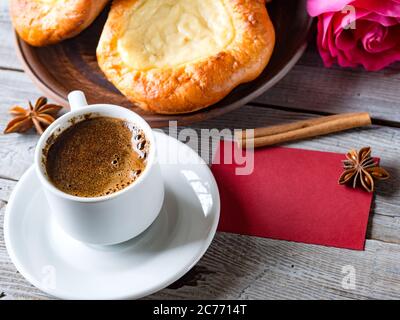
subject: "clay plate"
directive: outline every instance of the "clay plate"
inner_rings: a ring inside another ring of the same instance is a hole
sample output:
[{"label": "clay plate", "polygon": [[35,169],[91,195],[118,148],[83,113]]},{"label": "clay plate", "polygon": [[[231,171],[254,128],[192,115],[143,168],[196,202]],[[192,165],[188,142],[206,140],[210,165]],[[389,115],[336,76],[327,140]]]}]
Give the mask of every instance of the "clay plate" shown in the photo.
[{"label": "clay plate", "polygon": [[96,48],[102,29],[107,17],[108,9],[103,12],[91,26],[78,36],[56,45],[40,48],[36,48],[27,44],[16,35],[16,43],[17,51],[25,70],[39,88],[47,97],[68,108],[67,95],[70,91],[79,89],[84,91],[90,104],[107,103],[119,105],[129,108],[142,116],[154,127],[167,126],[170,120],[177,120],[179,125],[183,125],[212,118],[233,110],[249,102],[270,88],[286,75],[302,55],[307,45],[307,41],[312,22],[306,11],[306,0],[276,0],[267,6],[276,31],[277,40],[273,55],[269,64],[260,76],[252,82],[238,86],[228,96],[218,103],[205,109],[193,113],[177,115],[161,115],[144,111],[134,106],[110,83],[106,79],[99,68],[96,59]]}]

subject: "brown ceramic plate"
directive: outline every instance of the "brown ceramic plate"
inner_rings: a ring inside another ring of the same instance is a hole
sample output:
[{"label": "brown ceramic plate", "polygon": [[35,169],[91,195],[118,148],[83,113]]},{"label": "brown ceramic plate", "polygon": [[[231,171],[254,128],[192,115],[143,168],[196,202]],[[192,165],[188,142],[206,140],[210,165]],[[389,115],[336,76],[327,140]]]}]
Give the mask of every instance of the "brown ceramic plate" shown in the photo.
[{"label": "brown ceramic plate", "polygon": [[29,45],[16,36],[17,51],[22,61],[25,70],[47,97],[68,108],[67,95],[70,91],[78,89],[85,91],[89,104],[102,103],[107,103],[119,105],[129,108],[143,116],[154,128],[168,125],[168,120],[177,120],[179,125],[187,124],[203,120],[220,115],[233,110],[249,102],[270,88],[286,75],[302,55],[307,45],[307,40],[312,21],[306,11],[306,0],[275,0],[267,6],[276,31],[276,45],[273,55],[269,64],[260,76],[252,82],[238,86],[228,96],[218,103],[205,109],[193,113],[180,115],[163,115],[150,113],[135,107],[110,83],[106,79],[99,68],[96,59],[96,49],[103,25],[104,25],[109,10],[105,10],[91,26],[77,37],[52,46],[36,48]]}]

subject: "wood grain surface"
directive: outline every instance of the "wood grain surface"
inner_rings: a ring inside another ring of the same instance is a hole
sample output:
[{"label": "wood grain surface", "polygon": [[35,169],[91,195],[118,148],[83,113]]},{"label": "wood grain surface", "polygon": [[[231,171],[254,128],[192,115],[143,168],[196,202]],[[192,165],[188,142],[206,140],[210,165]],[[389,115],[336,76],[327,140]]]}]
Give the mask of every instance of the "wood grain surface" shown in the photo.
[{"label": "wood grain surface", "polygon": [[[317,53],[311,46],[301,60],[285,78],[255,102],[219,117],[194,124],[192,135],[197,134],[204,128],[249,128],[286,123],[296,120],[311,118],[317,114],[358,111],[370,111],[375,119],[383,119],[384,123],[367,128],[354,130],[289,144],[286,146],[325,151],[344,152],[348,149],[371,145],[374,154],[381,157],[383,166],[391,172],[392,180],[379,184],[373,201],[367,235],[366,250],[362,252],[223,233],[218,233],[206,254],[190,272],[171,286],[146,299],[202,299],[206,298],[221,299],[400,299],[400,128],[400,114],[397,106],[400,96],[398,88],[399,66],[395,65],[382,72],[368,73],[360,70],[332,69],[323,68]],[[30,285],[17,271],[7,255],[3,237],[3,218],[8,199],[16,183],[33,161],[33,153],[38,137],[33,133],[26,135],[13,134],[0,136],[0,299],[47,299],[51,298]],[[0,89],[0,128],[2,132],[10,116],[6,113],[11,105],[26,103],[27,98],[33,100],[42,94],[21,70],[21,66],[16,58],[10,33],[11,27],[7,12],[6,1],[0,1]],[[351,265],[356,270],[356,289],[346,289],[342,287],[343,267]],[[190,139],[186,139],[190,146],[208,158],[213,150],[203,150]]]},{"label": "wood grain surface", "polygon": [[352,69],[340,68],[336,66],[332,68],[323,68],[323,64],[313,42],[312,42],[305,54],[299,62],[287,76],[275,87],[259,97],[254,102],[319,113],[336,113],[366,111],[371,113],[373,118],[384,120],[391,125],[400,122],[400,92],[397,87],[400,80],[400,63],[396,63],[379,72],[365,72],[362,68]]}]

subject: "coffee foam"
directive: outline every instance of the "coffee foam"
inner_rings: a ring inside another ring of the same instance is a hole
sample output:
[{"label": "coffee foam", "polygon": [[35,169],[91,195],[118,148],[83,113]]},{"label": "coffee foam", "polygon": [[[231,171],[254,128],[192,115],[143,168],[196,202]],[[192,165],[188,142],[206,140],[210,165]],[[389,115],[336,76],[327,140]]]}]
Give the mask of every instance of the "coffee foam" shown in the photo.
[{"label": "coffee foam", "polygon": [[47,149],[45,163],[47,175],[52,183],[59,189],[69,194],[81,197],[94,197],[105,196],[120,191],[133,183],[141,174],[145,170],[147,154],[149,149],[149,144],[143,131],[132,123],[119,119],[108,117],[94,117],[77,122],[54,138]]}]

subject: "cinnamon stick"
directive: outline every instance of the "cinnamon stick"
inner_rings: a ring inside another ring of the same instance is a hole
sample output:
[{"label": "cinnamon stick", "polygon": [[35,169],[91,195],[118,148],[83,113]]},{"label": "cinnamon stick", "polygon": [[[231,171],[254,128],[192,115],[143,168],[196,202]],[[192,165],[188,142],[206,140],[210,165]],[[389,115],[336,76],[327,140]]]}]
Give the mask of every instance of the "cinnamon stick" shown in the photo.
[{"label": "cinnamon stick", "polygon": [[368,113],[365,112],[361,113],[351,113],[328,116],[313,119],[305,120],[287,124],[254,129],[254,137],[246,137],[245,131],[236,135],[236,140],[238,141],[242,148],[246,148],[247,146],[257,148],[257,147],[268,146],[281,143],[333,133],[358,127],[371,125],[371,119]]}]

